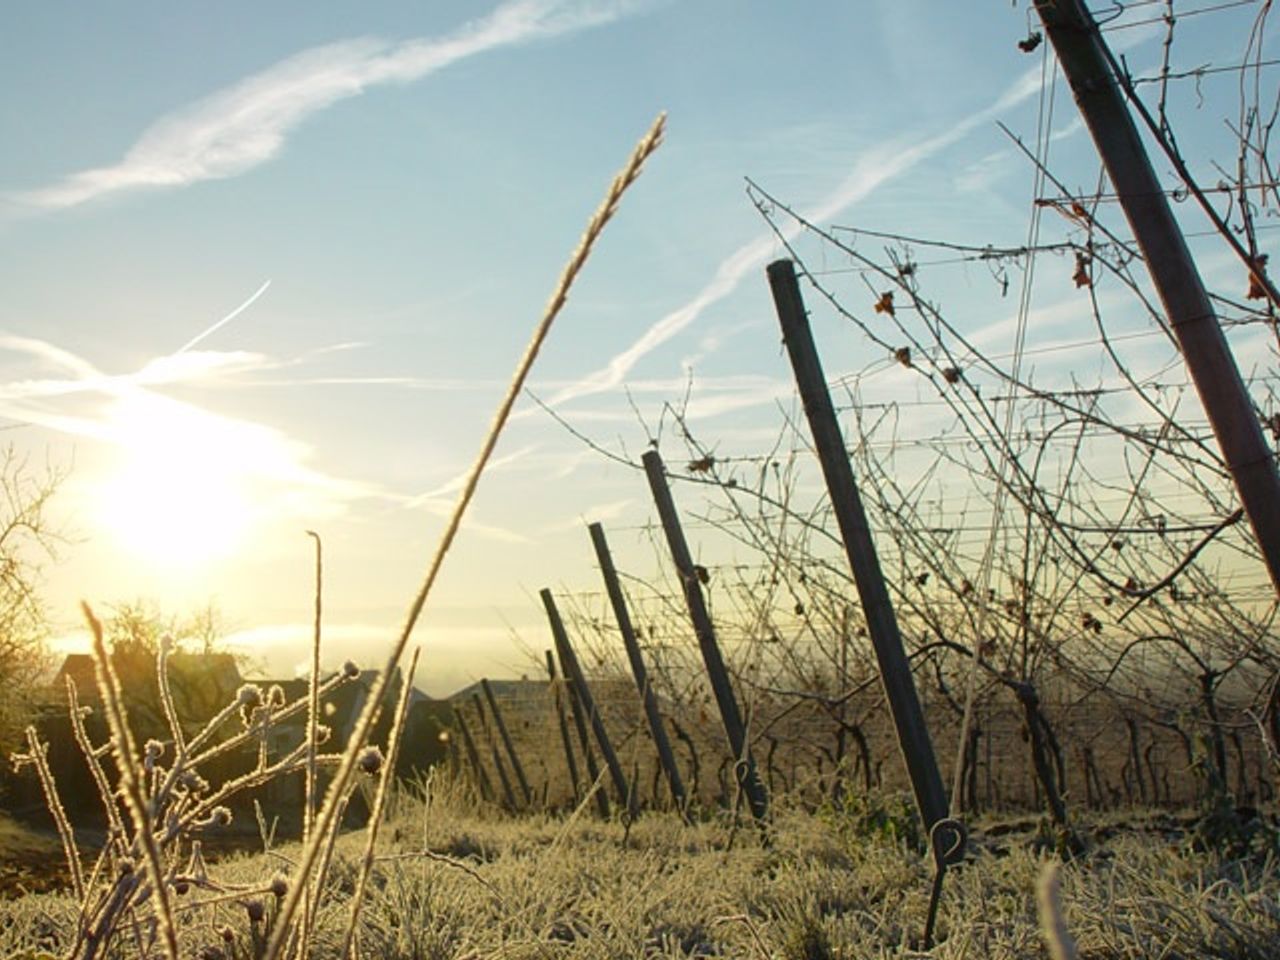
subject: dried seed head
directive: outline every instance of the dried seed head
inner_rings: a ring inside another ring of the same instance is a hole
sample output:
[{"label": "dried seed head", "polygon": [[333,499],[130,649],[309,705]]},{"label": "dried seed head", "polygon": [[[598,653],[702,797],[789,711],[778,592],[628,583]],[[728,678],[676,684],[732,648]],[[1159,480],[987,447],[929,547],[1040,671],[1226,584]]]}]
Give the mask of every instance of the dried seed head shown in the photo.
[{"label": "dried seed head", "polygon": [[284,897],[288,890],[288,879],[283,873],[278,873],[271,879],[269,887],[270,891],[275,898],[280,899]]},{"label": "dried seed head", "polygon": [[368,746],[362,752],[358,759],[357,763],[361,772],[370,776],[376,775],[380,771],[383,761],[383,756],[378,746]]},{"label": "dried seed head", "polygon": [[135,869],[134,861],[128,857],[122,857],[118,862],[117,866],[119,876],[124,877],[132,875]]},{"label": "dried seed head", "polygon": [[199,960],[225,960],[225,955],[223,951],[220,947],[213,945],[206,945],[201,948],[198,953]]},{"label": "dried seed head", "polygon": [[199,793],[209,789],[209,782],[199,774],[193,770],[186,770],[181,774],[180,783],[187,789],[193,793]]},{"label": "dried seed head", "polygon": [[282,687],[278,685],[274,685],[269,688],[267,699],[267,705],[274,708],[283,706],[286,701],[286,696]]},{"label": "dried seed head", "polygon": [[260,687],[256,684],[242,684],[237,693],[237,702],[242,706],[251,708],[260,704],[262,700],[262,692]]},{"label": "dried seed head", "polygon": [[155,739],[150,739],[145,743],[144,754],[144,768],[148,771],[153,770],[159,758],[163,755],[164,749],[163,743]]},{"label": "dried seed head", "polygon": [[223,925],[218,932],[223,941],[227,943],[233,942],[235,938],[234,930],[228,925]]},{"label": "dried seed head", "polygon": [[209,821],[212,825],[219,826],[228,826],[232,821],[232,815],[230,809],[225,806],[218,806],[213,808],[210,814]]},{"label": "dried seed head", "polygon": [[343,677],[349,680],[358,677],[360,672],[358,667],[352,660],[348,660],[343,663],[342,671]]},{"label": "dried seed head", "polygon": [[261,922],[265,916],[265,907],[262,901],[257,899],[253,899],[245,902],[245,907],[251,924],[255,924]]}]

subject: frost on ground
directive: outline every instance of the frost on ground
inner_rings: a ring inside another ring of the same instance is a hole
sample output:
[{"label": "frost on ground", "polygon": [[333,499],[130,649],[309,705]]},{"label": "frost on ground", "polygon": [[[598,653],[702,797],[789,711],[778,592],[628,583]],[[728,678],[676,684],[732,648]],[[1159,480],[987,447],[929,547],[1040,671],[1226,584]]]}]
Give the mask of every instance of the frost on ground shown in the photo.
[{"label": "frost on ground", "polygon": [[[372,880],[357,923],[359,956],[399,958],[494,957],[659,957],[852,958],[896,956],[1020,958],[1048,956],[1036,911],[1036,884],[1047,857],[1031,835],[1003,834],[996,841],[979,827],[971,859],[949,873],[940,909],[938,944],[927,954],[920,950],[932,870],[930,861],[894,830],[871,829],[843,814],[781,809],[768,833],[715,816],[686,827],[675,815],[647,814],[628,827],[585,818],[511,817],[481,811],[440,788],[434,801],[398,794],[383,832]],[[1273,856],[1236,858],[1195,850],[1188,836],[1139,828],[1100,831],[1087,851],[1060,870],[1064,919],[1082,958],[1188,957],[1270,958],[1280,954],[1280,881]],[[255,891],[196,906],[211,897],[194,888],[174,900],[184,956],[239,958],[259,955],[269,935],[275,901],[271,881],[286,882],[297,847],[286,844],[262,853],[237,855],[209,866],[224,887]],[[61,955],[72,942],[78,907],[69,894],[46,893],[0,902],[0,956]],[[356,833],[340,840],[312,945],[312,956],[338,956],[346,927],[363,836]],[[139,930],[117,940],[120,956],[139,956],[148,931]]]}]

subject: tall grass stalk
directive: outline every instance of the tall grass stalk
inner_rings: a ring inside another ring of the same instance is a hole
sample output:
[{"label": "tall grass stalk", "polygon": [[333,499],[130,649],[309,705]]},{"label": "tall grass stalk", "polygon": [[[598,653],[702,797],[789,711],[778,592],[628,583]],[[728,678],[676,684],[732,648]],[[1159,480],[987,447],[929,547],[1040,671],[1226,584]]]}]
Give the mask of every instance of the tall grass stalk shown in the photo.
[{"label": "tall grass stalk", "polygon": [[383,820],[387,799],[393,785],[400,744],[407,716],[413,678],[415,674],[421,650],[418,646],[412,653],[410,665],[402,683],[392,727],[388,735],[386,754],[382,761],[379,783],[366,829],[366,840],[354,892],[351,899],[348,924],[340,957],[356,958],[357,926],[375,856],[375,850],[379,829]]},{"label": "tall grass stalk", "polygon": [[121,686],[105,644],[102,625],[87,603],[82,603],[82,609],[91,630],[96,675],[111,736],[110,740],[120,774],[122,792],[134,826],[135,842],[141,849],[156,906],[156,914],[167,960],[178,960],[179,952],[177,931],[163,865],[153,826],[151,812],[138,772],[141,762],[128,720]]},{"label": "tall grass stalk", "polygon": [[311,872],[321,854],[322,841],[337,835],[332,828],[355,772],[360,751],[367,740],[377,710],[469,506],[482,475],[537,356],[576,279],[586,263],[607,222],[615,215],[624,194],[639,176],[646,161],[660,145],[665,128],[665,114],[660,114],[635,148],[623,170],[615,177],[601,205],[597,208],[556,285],[504,395],[435,550],[420,589],[411,604],[406,620],[382,671],[378,674],[317,817],[313,834],[305,842],[297,864],[297,881],[291,885],[282,903],[264,954],[265,960],[275,960],[282,955],[291,937],[293,915],[297,910]]},{"label": "tall grass stalk", "polygon": [[54,820],[68,865],[76,899],[83,901],[85,888],[79,852],[71,825],[57,788],[55,779],[48,763],[47,752],[49,746],[40,742],[36,728],[28,725],[25,732],[28,745],[28,753],[24,756],[14,756],[13,761],[15,769],[28,762],[35,767],[45,798],[46,805]]},{"label": "tall grass stalk", "polygon": [[[314,831],[319,788],[316,758],[319,738],[319,678],[322,629],[323,567],[322,541],[318,533],[308,530],[306,534],[314,540],[315,552],[315,572],[313,637],[308,685],[308,707],[306,737],[307,757],[304,804],[303,843],[308,843]],[[320,891],[310,890],[303,903],[301,951],[306,954],[306,940],[312,925],[312,904]]]}]

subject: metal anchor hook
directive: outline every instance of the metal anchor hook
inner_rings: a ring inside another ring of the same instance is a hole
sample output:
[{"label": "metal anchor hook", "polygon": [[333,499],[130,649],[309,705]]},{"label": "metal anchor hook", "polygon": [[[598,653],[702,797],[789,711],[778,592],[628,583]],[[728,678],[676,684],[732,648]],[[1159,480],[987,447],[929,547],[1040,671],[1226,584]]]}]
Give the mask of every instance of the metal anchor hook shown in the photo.
[{"label": "metal anchor hook", "polygon": [[968,837],[967,826],[957,818],[947,817],[935,822],[930,830],[929,840],[935,868],[924,935],[924,950],[932,949],[938,909],[947,867],[962,860],[967,847]]}]

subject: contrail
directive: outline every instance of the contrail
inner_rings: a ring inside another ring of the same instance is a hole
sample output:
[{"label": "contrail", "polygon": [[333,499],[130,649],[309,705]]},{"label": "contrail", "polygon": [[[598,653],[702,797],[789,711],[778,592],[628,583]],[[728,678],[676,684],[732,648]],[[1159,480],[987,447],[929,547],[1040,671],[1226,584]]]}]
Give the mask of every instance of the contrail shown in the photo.
[{"label": "contrail", "polygon": [[172,356],[177,356],[186,352],[217,331],[243,312],[262,296],[270,286],[272,281],[268,279],[245,301],[221,319],[189,341],[176,351]]},{"label": "contrail", "polygon": [[117,164],[80,171],[44,188],[9,194],[5,199],[29,210],[66,209],[119,191],[180,186],[236,176],[275,158],[294,129],[315,113],[376,86],[412,82],[478,54],[577,32],[622,18],[646,5],[640,0],[510,0],[486,15],[440,37],[421,37],[399,42],[367,38],[341,41],[306,49],[159,119],[146,128]]},{"label": "contrail", "polygon": [[[923,141],[910,136],[871,148],[856,159],[852,171],[840,185],[802,215],[810,222],[819,222],[834,217],[889,182],[962,139],[975,128],[1039,93],[1043,74],[1039,67],[1028,70],[987,106],[959,120],[945,131]],[[604,366],[554,394],[546,402],[549,407],[616,388],[641,359],[692,324],[709,307],[730,296],[748,275],[757,273],[776,248],[773,236],[758,238],[739,247],[719,264],[711,280],[688,301],[664,315],[627,348],[617,354]],[[1126,50],[1156,36],[1155,29],[1135,32],[1124,46]],[[780,230],[788,240],[797,235],[801,228],[793,224]]]}]

